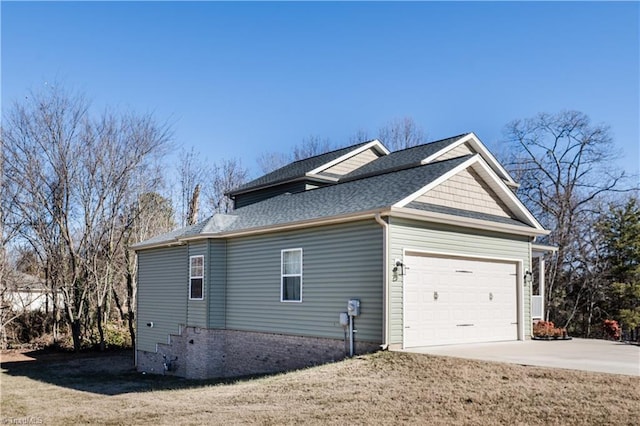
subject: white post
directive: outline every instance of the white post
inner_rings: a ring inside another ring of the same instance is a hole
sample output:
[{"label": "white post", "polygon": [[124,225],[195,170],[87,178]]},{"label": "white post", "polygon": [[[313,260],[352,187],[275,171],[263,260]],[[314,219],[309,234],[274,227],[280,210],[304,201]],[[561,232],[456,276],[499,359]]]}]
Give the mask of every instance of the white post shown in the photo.
[{"label": "white post", "polygon": [[545,279],[545,263],[543,255],[538,257],[539,261],[539,290],[541,301],[541,318],[545,320],[545,284],[546,286]]}]

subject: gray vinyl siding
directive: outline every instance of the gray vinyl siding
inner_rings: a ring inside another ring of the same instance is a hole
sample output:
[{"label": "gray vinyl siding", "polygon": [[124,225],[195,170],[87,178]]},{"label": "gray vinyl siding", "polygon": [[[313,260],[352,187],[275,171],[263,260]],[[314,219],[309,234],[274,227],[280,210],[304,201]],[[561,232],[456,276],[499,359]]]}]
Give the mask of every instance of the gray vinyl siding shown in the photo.
[{"label": "gray vinyl siding", "polygon": [[207,280],[209,319],[209,328],[224,328],[226,324],[226,319],[225,315],[226,309],[226,241],[222,240],[209,240],[209,246],[208,265],[205,265]]},{"label": "gray vinyl siding", "polygon": [[194,256],[204,256],[204,261],[203,300],[191,300],[188,293],[189,289],[188,275],[185,281],[187,305],[187,321],[186,325],[198,327],[207,327],[208,323],[208,305],[207,301],[209,292],[208,283],[209,283],[208,270],[210,261],[209,257],[207,241],[203,241],[189,244],[189,257]]},{"label": "gray vinyl siding", "polygon": [[[388,263],[391,265],[394,259],[403,259],[403,249],[454,254],[473,257],[475,256],[522,260],[524,270],[530,269],[530,245],[528,237],[502,234],[487,231],[466,229],[459,227],[425,223],[396,218],[390,218],[390,246]],[[390,344],[403,344],[403,292],[402,279],[393,282],[390,270],[389,278],[390,282]],[[531,287],[527,285],[524,289],[524,331],[527,336],[531,334],[530,307]]]},{"label": "gray vinyl siding", "polygon": [[[361,300],[361,316],[356,319],[357,339],[373,342],[381,342],[382,328],[382,228],[374,220],[332,225],[266,235],[239,238],[227,241],[227,329],[343,339],[344,330],[339,324],[339,314],[346,311],[348,298],[357,298]],[[303,248],[302,302],[281,302],[281,250]]]},{"label": "gray vinyl siding", "polygon": [[[156,351],[156,343],[166,343],[169,335],[179,333],[181,325],[186,324],[187,306],[188,254],[186,246],[146,250],[138,252],[138,272],[137,337],[137,350]],[[155,325],[151,328],[146,325],[151,322]]]}]

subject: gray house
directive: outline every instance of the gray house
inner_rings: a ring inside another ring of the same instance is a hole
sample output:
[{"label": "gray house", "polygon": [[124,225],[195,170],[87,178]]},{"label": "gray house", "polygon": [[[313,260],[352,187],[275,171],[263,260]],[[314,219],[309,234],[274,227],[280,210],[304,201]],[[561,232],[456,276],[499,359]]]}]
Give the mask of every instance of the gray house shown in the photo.
[{"label": "gray house", "polygon": [[[340,359],[349,352],[362,353],[380,349],[400,349],[420,346],[529,339],[533,320],[542,316],[542,295],[532,293],[532,264],[548,248],[535,243],[537,237],[548,233],[514,195],[518,185],[475,135],[470,133],[390,153],[377,139],[292,163],[231,191],[236,207],[232,214],[217,214],[200,223],[134,245],[138,256],[137,365],[140,371],[159,372],[165,370],[191,378],[220,377],[280,371]],[[535,286],[544,289],[540,273]]]}]

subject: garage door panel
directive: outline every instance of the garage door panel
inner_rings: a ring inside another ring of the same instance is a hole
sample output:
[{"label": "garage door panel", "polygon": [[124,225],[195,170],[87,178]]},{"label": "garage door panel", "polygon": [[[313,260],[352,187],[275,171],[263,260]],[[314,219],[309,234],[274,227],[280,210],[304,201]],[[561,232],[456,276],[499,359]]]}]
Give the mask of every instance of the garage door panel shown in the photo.
[{"label": "garage door panel", "polygon": [[485,341],[512,340],[517,339],[516,264],[496,261],[411,255],[406,257],[407,273],[405,280],[404,318],[405,322],[405,347],[416,346]]}]

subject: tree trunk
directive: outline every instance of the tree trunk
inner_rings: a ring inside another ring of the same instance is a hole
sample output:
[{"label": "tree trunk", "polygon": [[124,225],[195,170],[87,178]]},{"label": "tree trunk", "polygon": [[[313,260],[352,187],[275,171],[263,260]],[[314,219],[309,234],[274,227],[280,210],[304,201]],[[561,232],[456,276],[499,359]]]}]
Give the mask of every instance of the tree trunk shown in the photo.
[{"label": "tree trunk", "polygon": [[131,338],[131,342],[135,350],[135,311],[132,303],[135,291],[133,284],[134,280],[133,276],[130,271],[127,271],[126,279],[127,287],[127,305],[128,313],[127,318],[128,322],[128,326]]},{"label": "tree trunk", "polygon": [[102,306],[97,306],[97,310],[96,314],[97,318],[97,325],[99,336],[99,348],[101,352],[104,352],[106,347],[105,342],[104,336],[103,321],[103,313]]},{"label": "tree trunk", "polygon": [[76,318],[71,323],[72,337],[73,341],[74,349],[75,352],[79,352],[81,348],[81,326],[80,319]]}]

